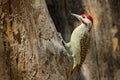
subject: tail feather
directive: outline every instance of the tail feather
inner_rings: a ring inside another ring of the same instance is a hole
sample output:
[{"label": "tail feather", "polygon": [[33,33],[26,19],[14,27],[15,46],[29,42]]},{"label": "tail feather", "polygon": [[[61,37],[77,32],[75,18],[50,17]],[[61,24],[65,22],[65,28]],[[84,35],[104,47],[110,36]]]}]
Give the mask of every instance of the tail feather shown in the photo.
[{"label": "tail feather", "polygon": [[78,65],[71,70],[71,75],[72,75],[77,71],[80,69],[80,65]]}]

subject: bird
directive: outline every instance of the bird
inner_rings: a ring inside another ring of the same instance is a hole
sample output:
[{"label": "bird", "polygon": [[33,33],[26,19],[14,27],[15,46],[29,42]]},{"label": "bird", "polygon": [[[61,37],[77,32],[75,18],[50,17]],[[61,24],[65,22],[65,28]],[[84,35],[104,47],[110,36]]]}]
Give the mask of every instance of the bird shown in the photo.
[{"label": "bird", "polygon": [[71,74],[72,74],[77,70],[75,69],[80,69],[80,68],[85,60],[87,52],[89,47],[90,41],[90,32],[93,25],[93,18],[88,14],[82,14],[80,15],[72,13],[70,14],[75,17],[79,20],[81,24],[74,29],[72,33],[70,38],[70,42],[66,43],[65,46],[69,49],[72,54],[73,62],[73,66],[71,70]]}]

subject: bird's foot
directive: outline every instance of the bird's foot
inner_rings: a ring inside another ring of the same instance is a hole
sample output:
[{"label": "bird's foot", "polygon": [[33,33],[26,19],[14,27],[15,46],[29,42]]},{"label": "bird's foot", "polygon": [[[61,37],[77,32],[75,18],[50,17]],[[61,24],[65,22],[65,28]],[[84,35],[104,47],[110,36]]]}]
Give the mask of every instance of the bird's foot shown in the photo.
[{"label": "bird's foot", "polygon": [[57,32],[58,35],[61,41],[64,46],[66,45],[66,43],[63,38],[60,32]]}]

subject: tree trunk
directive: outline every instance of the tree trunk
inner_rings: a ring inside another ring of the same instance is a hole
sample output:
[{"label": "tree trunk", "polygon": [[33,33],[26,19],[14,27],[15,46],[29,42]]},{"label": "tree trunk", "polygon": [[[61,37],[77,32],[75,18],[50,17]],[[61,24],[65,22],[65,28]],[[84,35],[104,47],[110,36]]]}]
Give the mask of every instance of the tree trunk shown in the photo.
[{"label": "tree trunk", "polygon": [[67,52],[66,51],[62,45],[60,39],[53,23],[48,12],[45,1],[43,0],[0,0],[0,44],[1,42],[0,51],[0,80],[68,80],[71,66],[71,58],[67,56]]},{"label": "tree trunk", "polygon": [[[118,0],[99,0],[101,1],[95,0],[46,0],[45,4],[45,0],[0,0],[0,45],[1,43],[0,50],[0,80],[68,80],[71,78],[71,80],[119,80],[120,68],[120,31],[120,21],[119,17],[120,11],[119,7],[120,1]],[[73,63],[72,58],[68,56],[66,51],[62,45],[60,38],[57,32],[57,30],[61,33],[66,41],[69,41],[71,34],[73,30],[79,23],[79,22],[69,14],[74,13],[81,14],[86,13],[90,14],[94,20],[94,25],[91,32],[91,43],[86,60],[82,66],[80,70],[71,77],[70,72]],[[51,16],[54,22],[51,21]],[[49,12],[47,11],[48,6]],[[47,2],[47,7],[46,6]],[[49,14],[50,11],[50,16]]]}]

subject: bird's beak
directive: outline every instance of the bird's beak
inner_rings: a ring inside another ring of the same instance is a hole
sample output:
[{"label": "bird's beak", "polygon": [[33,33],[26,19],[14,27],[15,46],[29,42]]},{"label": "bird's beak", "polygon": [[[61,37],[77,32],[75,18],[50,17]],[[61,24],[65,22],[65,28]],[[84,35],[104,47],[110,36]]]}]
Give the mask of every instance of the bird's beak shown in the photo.
[{"label": "bird's beak", "polygon": [[75,16],[79,21],[82,16],[72,13],[70,14],[73,16]]}]

